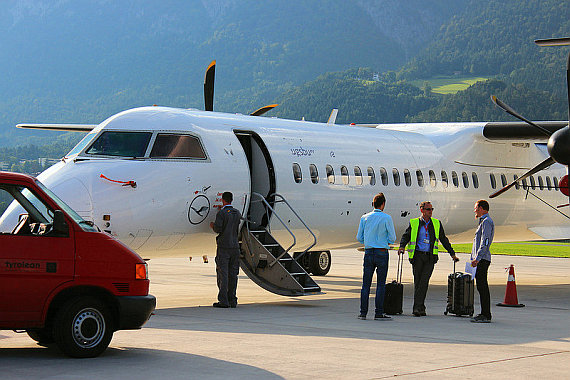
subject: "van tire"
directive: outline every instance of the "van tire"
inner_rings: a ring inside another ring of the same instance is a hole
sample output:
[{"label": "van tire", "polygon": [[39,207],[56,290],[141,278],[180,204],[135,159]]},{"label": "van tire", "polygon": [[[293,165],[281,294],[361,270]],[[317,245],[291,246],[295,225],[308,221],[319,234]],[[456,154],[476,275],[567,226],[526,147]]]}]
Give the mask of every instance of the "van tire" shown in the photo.
[{"label": "van tire", "polygon": [[99,299],[92,297],[77,297],[71,299],[64,304],[62,308],[58,311],[54,320],[53,335],[56,343],[62,352],[72,357],[82,358],[95,357],[101,354],[108,346],[112,338],[113,332],[112,322],[108,308]]}]

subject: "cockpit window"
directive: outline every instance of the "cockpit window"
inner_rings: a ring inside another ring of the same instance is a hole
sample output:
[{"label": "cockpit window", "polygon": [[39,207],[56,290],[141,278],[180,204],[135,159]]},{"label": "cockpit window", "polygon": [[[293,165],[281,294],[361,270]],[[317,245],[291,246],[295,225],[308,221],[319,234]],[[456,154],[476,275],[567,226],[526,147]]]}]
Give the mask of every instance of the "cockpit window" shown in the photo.
[{"label": "cockpit window", "polygon": [[152,158],[181,158],[202,159],[206,159],[206,154],[198,138],[190,135],[172,134],[158,134],[154,143],[150,156]]},{"label": "cockpit window", "polygon": [[145,153],[152,134],[151,132],[131,132],[105,131],[100,135],[86,152],[87,154],[126,157],[143,157]]},{"label": "cockpit window", "polygon": [[93,139],[96,135],[98,133],[94,132],[92,132],[88,134],[64,157],[69,157],[77,154],[81,152]]}]

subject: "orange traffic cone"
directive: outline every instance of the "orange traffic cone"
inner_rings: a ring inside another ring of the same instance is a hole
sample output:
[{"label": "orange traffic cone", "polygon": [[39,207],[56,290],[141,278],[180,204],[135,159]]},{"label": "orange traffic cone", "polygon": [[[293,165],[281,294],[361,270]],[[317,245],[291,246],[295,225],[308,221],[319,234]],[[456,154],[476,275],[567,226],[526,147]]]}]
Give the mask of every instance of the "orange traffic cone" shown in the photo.
[{"label": "orange traffic cone", "polygon": [[524,304],[519,304],[517,294],[516,286],[514,269],[514,265],[512,265],[508,268],[506,268],[509,272],[505,296],[503,303],[498,303],[497,306],[514,307],[524,307]]}]

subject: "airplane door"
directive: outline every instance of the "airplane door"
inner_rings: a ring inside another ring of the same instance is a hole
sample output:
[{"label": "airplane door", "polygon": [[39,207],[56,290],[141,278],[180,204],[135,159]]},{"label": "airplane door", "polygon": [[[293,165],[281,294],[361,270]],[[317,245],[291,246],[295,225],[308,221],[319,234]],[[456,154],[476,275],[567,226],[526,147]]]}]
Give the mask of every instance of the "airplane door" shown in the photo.
[{"label": "airplane door", "polygon": [[273,208],[274,200],[270,195],[274,194],[276,189],[274,168],[272,162],[269,152],[262,139],[256,133],[249,131],[234,131],[243,148],[248,161],[250,172],[251,189],[250,200],[250,206],[247,214],[247,218],[252,221],[254,226],[267,227],[271,214],[260,200],[259,196],[252,195],[254,192],[262,195]]}]

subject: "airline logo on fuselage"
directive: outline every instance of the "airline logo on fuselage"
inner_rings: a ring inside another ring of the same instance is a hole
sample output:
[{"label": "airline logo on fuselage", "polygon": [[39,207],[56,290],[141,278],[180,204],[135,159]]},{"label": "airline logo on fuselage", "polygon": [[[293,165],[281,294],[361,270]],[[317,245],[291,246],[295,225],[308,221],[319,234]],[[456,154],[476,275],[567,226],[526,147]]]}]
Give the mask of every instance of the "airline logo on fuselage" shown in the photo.
[{"label": "airline logo on fuselage", "polygon": [[300,157],[305,156],[309,157],[313,155],[315,153],[314,149],[307,149],[301,147],[297,148],[290,148],[292,156],[295,156]]}]

